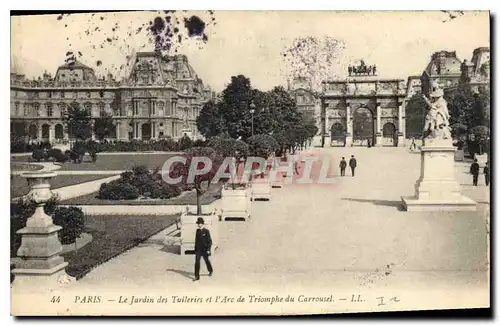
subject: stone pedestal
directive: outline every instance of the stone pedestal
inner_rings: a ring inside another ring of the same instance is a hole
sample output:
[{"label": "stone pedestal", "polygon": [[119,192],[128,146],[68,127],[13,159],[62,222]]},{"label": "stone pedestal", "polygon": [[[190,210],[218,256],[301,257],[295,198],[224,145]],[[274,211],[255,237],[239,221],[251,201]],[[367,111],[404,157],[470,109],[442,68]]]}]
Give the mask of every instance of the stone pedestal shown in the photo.
[{"label": "stone pedestal", "polygon": [[329,135],[325,135],[324,138],[324,147],[330,147],[331,145],[331,136]]},{"label": "stone pedestal", "polygon": [[59,255],[62,251],[62,246],[58,237],[58,231],[62,229],[60,226],[54,225],[51,217],[44,213],[44,205],[52,196],[49,180],[57,175],[51,171],[44,173],[25,173],[21,175],[28,179],[31,189],[28,196],[32,198],[38,205],[33,215],[28,219],[25,227],[16,232],[22,236],[21,245],[17,252],[18,258],[15,268],[12,272],[15,276],[14,284],[22,284],[27,283],[40,284],[37,282],[50,281],[60,281],[61,277],[65,275],[64,268],[69,264]]},{"label": "stone pedestal", "polygon": [[345,140],[345,147],[351,147],[353,144],[353,139],[352,134],[347,134]]},{"label": "stone pedestal", "polygon": [[397,140],[398,138],[397,143],[397,147],[405,147],[405,138],[403,133],[398,133]]},{"label": "stone pedestal", "polygon": [[383,145],[382,133],[378,132],[374,135],[376,135],[376,139],[375,144],[376,147],[382,147]]},{"label": "stone pedestal", "polygon": [[455,177],[454,159],[455,149],[452,145],[451,140],[426,140],[426,144],[421,148],[421,174],[415,185],[415,196],[411,197],[402,197],[403,205],[407,211],[476,211],[476,202],[460,194],[460,187]]}]

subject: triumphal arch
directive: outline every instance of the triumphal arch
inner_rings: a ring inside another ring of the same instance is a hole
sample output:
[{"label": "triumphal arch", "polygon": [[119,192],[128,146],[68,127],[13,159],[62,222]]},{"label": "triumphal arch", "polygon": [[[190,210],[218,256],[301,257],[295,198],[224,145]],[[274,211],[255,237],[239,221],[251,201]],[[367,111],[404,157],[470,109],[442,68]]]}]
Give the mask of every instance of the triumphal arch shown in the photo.
[{"label": "triumphal arch", "polygon": [[378,79],[376,66],[368,66],[361,60],[359,64],[348,68],[349,76],[343,80],[324,81],[321,99],[322,124],[325,146],[404,146],[405,134],[405,118],[404,101],[406,94],[406,82],[402,79]]}]

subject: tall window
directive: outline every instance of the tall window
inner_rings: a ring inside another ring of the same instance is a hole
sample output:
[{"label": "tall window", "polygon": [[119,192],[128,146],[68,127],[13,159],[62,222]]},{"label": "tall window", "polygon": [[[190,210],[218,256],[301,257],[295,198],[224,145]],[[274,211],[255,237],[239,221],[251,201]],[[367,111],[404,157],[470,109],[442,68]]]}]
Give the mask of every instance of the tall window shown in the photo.
[{"label": "tall window", "polygon": [[34,115],[37,117],[40,117],[40,104],[38,103],[34,103],[33,106],[34,111]]},{"label": "tall window", "polygon": [[99,116],[102,117],[106,116],[105,103],[101,102],[98,104],[99,112]]},{"label": "tall window", "polygon": [[19,116],[21,115],[19,109],[19,104],[17,101],[15,104],[15,116]]},{"label": "tall window", "polygon": [[64,117],[66,114],[66,104],[64,103],[59,103],[58,105],[60,113],[60,115]]},{"label": "tall window", "polygon": [[52,117],[53,115],[53,108],[52,103],[47,103],[46,105],[45,103],[47,115],[48,117]]},{"label": "tall window", "polygon": [[84,108],[91,116],[92,114],[92,104],[89,102],[85,102],[84,104]]}]

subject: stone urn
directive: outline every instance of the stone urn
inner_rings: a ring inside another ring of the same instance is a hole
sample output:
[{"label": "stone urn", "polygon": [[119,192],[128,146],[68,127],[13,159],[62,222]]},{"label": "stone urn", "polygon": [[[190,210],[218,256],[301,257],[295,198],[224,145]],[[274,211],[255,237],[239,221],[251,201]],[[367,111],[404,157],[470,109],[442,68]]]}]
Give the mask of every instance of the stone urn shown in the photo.
[{"label": "stone urn", "polygon": [[61,276],[67,276],[64,272],[64,268],[69,264],[59,255],[62,251],[62,246],[58,237],[58,231],[62,229],[60,226],[54,225],[51,217],[44,212],[44,207],[47,201],[49,201],[53,195],[50,189],[50,179],[57,175],[53,172],[28,172],[21,175],[22,177],[26,178],[31,189],[26,196],[35,202],[37,206],[33,215],[27,219],[26,226],[16,232],[22,236],[21,244],[17,252],[18,258],[16,263],[16,267],[12,272],[15,276],[15,282],[18,283],[32,280],[36,282],[41,279],[56,275]]}]

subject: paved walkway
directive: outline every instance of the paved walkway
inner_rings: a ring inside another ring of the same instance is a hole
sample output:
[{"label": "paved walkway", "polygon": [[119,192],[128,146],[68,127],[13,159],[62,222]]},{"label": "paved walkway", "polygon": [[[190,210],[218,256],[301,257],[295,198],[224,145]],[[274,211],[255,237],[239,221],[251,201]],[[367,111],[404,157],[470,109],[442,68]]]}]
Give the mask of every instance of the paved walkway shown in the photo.
[{"label": "paved walkway", "polygon": [[[240,294],[245,295],[305,294],[314,295],[361,293],[369,295],[400,295],[410,308],[468,306],[478,304],[488,304],[487,245],[486,229],[489,192],[485,186],[470,187],[471,177],[464,173],[467,167],[458,164],[456,174],[463,186],[463,193],[481,203],[477,213],[405,212],[399,210],[400,197],[413,194],[414,184],[419,176],[420,156],[408,153],[407,148],[330,148],[320,150],[338,163],[341,156],[349,157],[353,153],[359,162],[355,177],[340,177],[335,185],[287,185],[280,189],[274,189],[271,202],[252,202],[252,218],[247,222],[221,222],[219,248],[212,258],[215,270],[213,278],[207,278],[203,262],[201,282],[193,283],[193,256],[181,256],[167,251],[163,246],[164,234],[158,234],[145,243],[98,267],[65,290],[77,293],[106,293],[111,297],[121,293],[133,294],[198,295]],[[246,312],[310,312],[321,307],[327,311],[345,311],[345,308],[303,304],[290,306],[252,305],[244,307]],[[227,308],[198,305],[189,310],[186,304],[186,312],[214,313],[223,311],[228,312]],[[158,313],[169,313],[160,306],[145,308],[141,306],[136,309],[152,309]],[[119,308],[122,313],[133,311]]]}]

